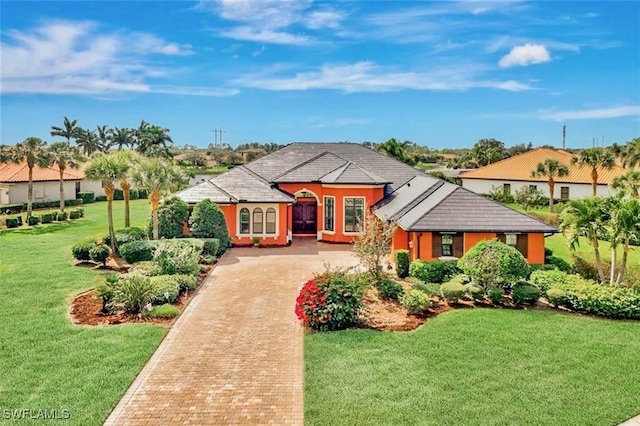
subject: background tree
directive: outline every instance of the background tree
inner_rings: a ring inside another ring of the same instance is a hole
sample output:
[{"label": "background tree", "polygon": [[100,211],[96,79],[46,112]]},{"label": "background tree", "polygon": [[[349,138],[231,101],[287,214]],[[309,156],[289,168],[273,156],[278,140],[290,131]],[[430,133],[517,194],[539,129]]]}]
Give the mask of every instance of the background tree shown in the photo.
[{"label": "background tree", "polygon": [[168,145],[173,144],[173,141],[169,134],[169,129],[154,125],[150,125],[143,121],[137,133],[137,151],[146,156],[151,157],[172,158]]},{"label": "background tree", "polygon": [[59,171],[60,210],[64,212],[65,205],[64,182],[64,174],[67,169],[78,169],[81,163],[85,161],[77,147],[73,147],[69,142],[53,142],[49,148],[52,164],[56,165]]},{"label": "background tree", "polygon": [[573,251],[580,245],[580,237],[586,238],[592,246],[594,250],[594,255],[599,276],[601,282],[605,282],[599,243],[599,238],[606,234],[604,209],[604,205],[602,199],[594,197],[583,199],[571,200],[561,215],[561,221],[560,230],[567,237],[570,249]]},{"label": "background tree", "polygon": [[96,134],[99,141],[100,147],[99,151],[105,152],[109,149],[110,143],[110,134],[109,129],[107,125],[96,125]]},{"label": "background tree", "polygon": [[[620,198],[620,204],[615,207],[611,212],[611,223],[613,237],[617,240],[622,247],[622,261],[617,271],[617,275],[614,279],[615,260],[612,263],[611,268],[612,272],[610,280],[610,284],[621,284],[626,270],[628,256],[631,241],[637,241],[640,237],[640,202],[637,198],[627,199]],[[613,241],[612,244],[612,257],[615,259],[615,251]]]},{"label": "background tree", "polygon": [[598,169],[612,169],[615,164],[615,157],[610,150],[603,148],[592,148],[583,150],[572,158],[571,163],[580,167],[586,167],[591,168],[592,190],[592,195],[596,197],[597,193],[598,178],[599,176]]},{"label": "background tree", "polygon": [[549,190],[549,208],[550,212],[553,212],[555,179],[559,177],[564,177],[569,174],[569,170],[567,166],[554,159],[547,158],[544,161],[537,164],[535,169],[531,173],[532,178],[543,178],[547,179]]},{"label": "background tree", "polygon": [[158,239],[159,233],[158,229],[159,225],[158,214],[158,208],[162,194],[178,189],[177,187],[182,183],[186,181],[186,178],[180,169],[161,159],[157,158],[149,158],[141,161],[134,171],[133,180],[137,186],[148,190],[152,213],[152,235],[153,239]]},{"label": "background tree", "polygon": [[623,163],[625,167],[633,168],[640,164],[640,137],[632,140],[627,143],[621,153],[623,159]]},{"label": "background tree", "polygon": [[489,139],[481,139],[471,148],[471,154],[478,166],[485,166],[507,158],[509,155],[505,147],[504,142],[491,138]]},{"label": "background tree", "polygon": [[117,253],[117,249],[113,221],[113,210],[112,206],[115,190],[115,183],[124,177],[129,167],[123,156],[113,153],[100,153],[92,158],[85,170],[85,177],[90,180],[103,181],[105,194],[107,200],[108,222],[111,249],[114,254]]},{"label": "background tree", "polygon": [[86,129],[78,129],[76,143],[86,156],[90,156],[95,153],[103,151],[104,149],[99,138],[94,131]]},{"label": "background tree", "polygon": [[368,210],[365,216],[362,234],[357,237],[353,249],[355,254],[371,276],[373,281],[376,285],[381,282],[384,277],[383,259],[391,253],[391,241],[397,227],[395,223],[380,220],[374,213]]},{"label": "background tree", "polygon": [[377,145],[376,148],[377,151],[391,157],[408,164],[413,165],[416,163],[408,156],[406,151],[409,141],[401,142],[397,141],[394,137],[385,142]]},{"label": "background tree", "polygon": [[78,119],[73,120],[69,120],[65,115],[63,118],[63,127],[51,126],[51,130],[50,134],[52,137],[59,136],[65,138],[67,142],[71,143],[71,139],[76,139],[78,136],[81,128],[77,126]]},{"label": "background tree", "polygon": [[131,184],[130,180],[133,174],[134,166],[141,161],[139,155],[131,151],[117,151],[116,155],[120,156],[122,160],[127,166],[126,170],[119,182],[120,187],[123,193],[123,197],[125,209],[124,222],[125,220],[125,228],[130,228],[130,196]]},{"label": "background tree", "polygon": [[33,191],[33,170],[35,166],[46,167],[51,164],[51,156],[46,143],[37,137],[29,137],[24,141],[15,145],[9,152],[8,156],[12,162],[17,163],[26,162],[28,169],[28,183],[27,206],[27,219],[31,217],[32,213]]},{"label": "background tree", "polygon": [[122,150],[126,147],[133,147],[134,131],[128,128],[120,128],[116,127],[109,130],[109,147],[117,147],[118,150]]},{"label": "background tree", "polygon": [[617,177],[613,180],[612,185],[613,188],[627,192],[634,198],[639,198],[638,187],[640,187],[640,171],[632,170],[628,170],[625,174]]},{"label": "background tree", "polygon": [[540,205],[544,197],[544,195],[542,191],[536,188],[534,188],[528,185],[524,185],[516,191],[514,197],[514,201],[518,204],[522,206],[525,210],[529,210],[532,206]]}]

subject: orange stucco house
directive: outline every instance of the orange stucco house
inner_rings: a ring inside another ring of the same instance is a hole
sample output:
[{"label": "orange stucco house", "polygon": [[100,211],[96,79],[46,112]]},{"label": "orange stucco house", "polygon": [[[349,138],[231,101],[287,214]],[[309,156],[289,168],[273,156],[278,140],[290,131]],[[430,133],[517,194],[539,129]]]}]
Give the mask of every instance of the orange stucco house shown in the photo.
[{"label": "orange stucco house", "polygon": [[289,245],[295,236],[312,237],[328,243],[350,243],[360,232],[360,224],[365,212],[370,208],[381,219],[397,222],[398,229],[393,239],[393,249],[409,249],[412,259],[432,260],[446,258],[457,258],[481,240],[498,238],[520,250],[530,263],[544,263],[544,236],[557,232],[555,228],[457,186],[427,175],[405,164],[358,144],[344,143],[293,143],[277,151],[178,193],[178,197],[192,205],[203,199],[210,199],[218,204],[224,212],[233,245],[250,245],[258,238],[262,245]]}]

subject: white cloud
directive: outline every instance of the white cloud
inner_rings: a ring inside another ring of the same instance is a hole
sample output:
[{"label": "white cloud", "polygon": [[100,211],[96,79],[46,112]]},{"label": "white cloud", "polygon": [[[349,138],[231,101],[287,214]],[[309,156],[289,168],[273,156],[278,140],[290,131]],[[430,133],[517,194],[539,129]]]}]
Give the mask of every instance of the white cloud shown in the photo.
[{"label": "white cloud", "polygon": [[97,23],[88,21],[47,21],[34,28],[22,31],[10,30],[6,31],[6,40],[0,44],[1,80],[0,92],[4,94],[13,93],[24,93],[92,95],[131,92],[196,94],[211,96],[226,96],[231,92],[214,88],[164,87],[149,83],[150,79],[169,79],[175,70],[153,64],[152,55],[177,56],[193,54],[191,46],[168,42],[152,34],[144,33],[102,33]]},{"label": "white cloud", "polygon": [[499,66],[503,68],[517,66],[525,66],[533,64],[537,64],[551,61],[551,58],[549,52],[544,45],[527,43],[523,45],[513,47],[511,51],[500,59]]},{"label": "white cloud", "polygon": [[511,80],[507,81],[487,80],[476,78],[476,66],[461,67],[457,68],[450,66],[446,68],[427,71],[401,71],[379,66],[371,62],[359,62],[351,64],[325,64],[316,70],[300,72],[288,76],[271,72],[260,74],[246,75],[233,82],[243,86],[271,90],[311,90],[318,89],[339,90],[347,93],[364,92],[384,92],[406,90],[404,89],[439,91],[462,91],[474,88],[490,88],[511,91],[519,91],[531,89],[528,85]]},{"label": "white cloud", "polygon": [[269,29],[258,29],[247,26],[237,26],[227,31],[223,31],[220,35],[237,40],[258,42],[262,43],[275,44],[302,45],[307,43],[310,39],[306,36],[294,34],[282,31],[277,31]]},{"label": "white cloud", "polygon": [[590,12],[583,15],[586,18],[594,18],[599,17],[599,15],[598,13]]},{"label": "white cloud", "polygon": [[625,105],[606,108],[577,110],[557,111],[543,111],[540,118],[557,121],[588,119],[598,119],[615,118],[631,116],[640,117],[640,105]]},{"label": "white cloud", "polygon": [[341,21],[345,19],[345,15],[342,13],[335,10],[326,9],[328,10],[322,10],[314,11],[308,14],[306,18],[306,25],[308,28],[315,29],[330,28],[334,29],[340,26]]}]

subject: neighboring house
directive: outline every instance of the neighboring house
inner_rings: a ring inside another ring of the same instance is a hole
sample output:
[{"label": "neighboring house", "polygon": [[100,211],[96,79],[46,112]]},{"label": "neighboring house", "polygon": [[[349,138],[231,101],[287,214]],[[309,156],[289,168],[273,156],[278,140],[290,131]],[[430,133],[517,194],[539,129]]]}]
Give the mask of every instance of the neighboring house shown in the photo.
[{"label": "neighboring house", "polygon": [[[26,203],[28,196],[28,167],[25,161],[24,163],[15,164],[11,163],[0,165],[0,204],[9,204]],[[35,166],[33,170],[33,201],[59,201],[60,197],[60,180],[59,171],[55,166],[45,167],[44,168]],[[65,170],[63,177],[64,179],[64,186],[65,198],[70,199],[75,199],[81,187],[81,176],[76,170]]]},{"label": "neighboring house", "polygon": [[[566,200],[584,198],[592,195],[592,188],[591,169],[587,167],[580,167],[576,165],[571,165],[572,154],[566,151],[547,148],[538,148],[489,165],[460,174],[458,178],[462,179],[462,186],[478,194],[487,194],[496,186],[503,188],[505,192],[513,194],[523,186],[532,186],[542,191],[546,197],[550,196],[546,178],[532,178],[531,173],[537,165],[547,159],[555,159],[568,167],[570,172],[567,176],[555,178],[554,198]],[[597,191],[598,195],[607,196],[617,192],[609,186],[615,178],[625,173],[624,168],[617,164],[610,170],[604,169],[598,170],[598,184]]]},{"label": "neighboring house", "polygon": [[558,232],[555,228],[457,186],[429,176],[405,164],[358,144],[342,143],[294,143],[245,165],[236,167],[227,172],[176,194],[191,205],[208,198],[218,204],[224,213],[233,244],[250,245],[256,237],[265,245],[284,245],[291,242],[293,236],[311,236],[321,241],[336,243],[351,243],[360,232],[360,225],[367,209],[372,209],[380,218],[397,221],[399,228],[393,240],[393,249],[410,249],[412,259],[457,258],[480,240],[498,238],[518,248],[531,263],[544,263],[544,235]]},{"label": "neighboring house", "polygon": [[[94,192],[94,196],[105,196],[103,181],[95,181],[87,180],[84,176],[84,171],[89,163],[82,163],[78,170],[73,170],[74,173],[82,177],[82,180],[80,184],[80,191],[89,191]],[[116,183],[116,187],[118,187],[118,183]]]},{"label": "neighboring house", "polygon": [[266,150],[262,148],[248,148],[250,149],[239,150],[238,152],[241,156],[241,160],[243,164],[245,164],[257,158],[266,154]]}]

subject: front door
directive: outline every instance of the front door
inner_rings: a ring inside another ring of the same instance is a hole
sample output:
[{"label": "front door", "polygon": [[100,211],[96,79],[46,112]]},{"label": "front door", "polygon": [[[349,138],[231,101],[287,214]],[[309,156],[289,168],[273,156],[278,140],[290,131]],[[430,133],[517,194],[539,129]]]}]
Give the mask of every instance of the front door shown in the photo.
[{"label": "front door", "polygon": [[316,234],[317,230],[316,223],[316,203],[300,203],[300,202],[293,205],[293,234]]}]

